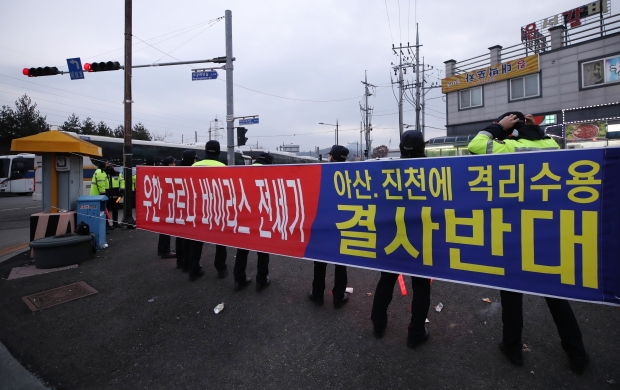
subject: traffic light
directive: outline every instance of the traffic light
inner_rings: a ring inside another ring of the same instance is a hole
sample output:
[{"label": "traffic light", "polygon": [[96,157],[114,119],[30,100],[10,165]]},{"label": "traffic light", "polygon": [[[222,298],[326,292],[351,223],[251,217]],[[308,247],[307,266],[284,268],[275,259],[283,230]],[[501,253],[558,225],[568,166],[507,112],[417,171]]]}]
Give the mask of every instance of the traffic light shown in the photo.
[{"label": "traffic light", "polygon": [[84,63],[84,70],[88,72],[93,72],[110,71],[122,69],[120,63],[116,61],[107,61],[109,62],[104,62]]},{"label": "traffic light", "polygon": [[31,77],[48,76],[55,75],[59,74],[59,71],[57,67],[40,67],[36,68],[24,68],[22,72],[25,76]]},{"label": "traffic light", "polygon": [[245,145],[248,139],[249,138],[245,137],[247,130],[245,127],[237,127],[237,146],[241,146]]},{"label": "traffic light", "polygon": [[364,149],[364,154],[365,158],[368,158],[368,149],[366,149],[365,151]]}]

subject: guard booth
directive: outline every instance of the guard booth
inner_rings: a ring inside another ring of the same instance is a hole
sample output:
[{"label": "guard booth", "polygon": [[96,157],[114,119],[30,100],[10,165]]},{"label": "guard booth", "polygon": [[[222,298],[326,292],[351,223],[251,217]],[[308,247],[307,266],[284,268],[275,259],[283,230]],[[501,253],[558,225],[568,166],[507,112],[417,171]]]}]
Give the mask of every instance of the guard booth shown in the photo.
[{"label": "guard booth", "polygon": [[83,156],[102,157],[102,152],[101,148],[88,142],[63,132],[57,131],[48,131],[34,135],[12,140],[11,152],[25,152],[34,153],[42,157],[41,175],[42,181],[40,190],[42,201],[42,211],[31,216],[30,239],[31,241],[53,235],[71,233],[75,232],[77,203],[78,197],[89,194],[82,194],[83,172]]}]

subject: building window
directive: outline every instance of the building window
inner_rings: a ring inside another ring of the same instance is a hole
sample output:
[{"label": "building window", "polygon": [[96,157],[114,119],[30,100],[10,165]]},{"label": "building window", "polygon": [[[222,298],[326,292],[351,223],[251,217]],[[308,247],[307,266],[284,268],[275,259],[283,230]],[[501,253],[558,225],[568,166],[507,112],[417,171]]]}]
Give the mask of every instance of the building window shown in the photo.
[{"label": "building window", "polygon": [[530,75],[510,80],[510,100],[515,100],[534,97],[539,96],[539,73]]},{"label": "building window", "polygon": [[477,88],[472,88],[460,91],[459,94],[459,102],[460,109],[464,109],[471,108],[480,107],[483,105],[482,92],[482,87],[475,87]]},{"label": "building window", "polygon": [[581,63],[581,78],[582,88],[587,88],[599,86],[606,84],[620,82],[620,56],[616,55],[617,56],[603,58],[592,61]]}]

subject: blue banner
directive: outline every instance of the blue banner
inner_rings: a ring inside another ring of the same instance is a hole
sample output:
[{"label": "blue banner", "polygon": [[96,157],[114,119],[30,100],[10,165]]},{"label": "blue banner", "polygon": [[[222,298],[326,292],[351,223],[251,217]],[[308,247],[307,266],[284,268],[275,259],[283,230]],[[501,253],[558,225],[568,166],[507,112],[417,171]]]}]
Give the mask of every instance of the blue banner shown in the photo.
[{"label": "blue banner", "polygon": [[303,257],[361,267],[572,299],[619,304],[620,247],[620,148],[571,151],[559,151],[442,158],[426,158],[356,163],[323,164],[319,202],[310,242]]}]

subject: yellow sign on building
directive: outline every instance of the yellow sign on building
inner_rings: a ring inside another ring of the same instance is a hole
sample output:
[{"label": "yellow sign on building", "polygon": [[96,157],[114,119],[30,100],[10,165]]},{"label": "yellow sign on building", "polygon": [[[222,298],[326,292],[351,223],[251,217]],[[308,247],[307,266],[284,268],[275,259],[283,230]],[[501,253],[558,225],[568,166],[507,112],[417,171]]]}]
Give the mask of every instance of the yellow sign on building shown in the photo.
[{"label": "yellow sign on building", "polygon": [[496,82],[530,74],[535,73],[539,71],[539,62],[538,53],[531,56],[520,58],[484,68],[479,69],[442,79],[442,92],[447,93],[469,88],[488,83]]}]

